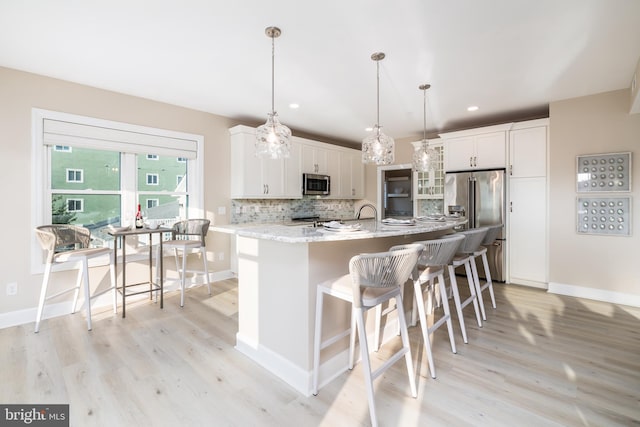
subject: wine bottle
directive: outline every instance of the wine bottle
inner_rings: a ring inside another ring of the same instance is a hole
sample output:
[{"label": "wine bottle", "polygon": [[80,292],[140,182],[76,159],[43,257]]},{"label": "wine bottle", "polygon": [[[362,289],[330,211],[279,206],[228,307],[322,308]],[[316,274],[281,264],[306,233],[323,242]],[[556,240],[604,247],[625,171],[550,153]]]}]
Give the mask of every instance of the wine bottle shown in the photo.
[{"label": "wine bottle", "polygon": [[141,206],[139,203],[137,206],[137,211],[135,219],[135,224],[136,228],[142,228],[143,226],[143,219],[141,211]]}]

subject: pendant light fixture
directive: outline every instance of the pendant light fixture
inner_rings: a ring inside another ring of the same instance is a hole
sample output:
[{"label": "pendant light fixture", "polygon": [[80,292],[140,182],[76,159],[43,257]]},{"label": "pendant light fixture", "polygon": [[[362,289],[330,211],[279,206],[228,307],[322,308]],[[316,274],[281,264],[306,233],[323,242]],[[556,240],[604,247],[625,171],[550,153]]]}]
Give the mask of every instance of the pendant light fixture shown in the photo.
[{"label": "pendant light fixture", "polygon": [[419,89],[423,91],[424,104],[423,113],[423,138],[420,145],[415,150],[413,156],[413,170],[419,172],[424,172],[435,169],[437,161],[439,156],[438,151],[434,148],[429,146],[429,143],[426,137],[426,91],[430,88],[430,84],[424,84],[419,86]]},{"label": "pendant light fixture", "polygon": [[289,158],[290,152],[290,146],[291,132],[289,128],[279,122],[278,116],[274,106],[274,77],[275,39],[281,35],[281,30],[276,27],[266,27],[265,34],[272,39],[272,68],[271,89],[272,96],[271,109],[265,124],[258,127],[256,131],[256,140],[255,144],[256,152],[256,156],[273,159]]},{"label": "pendant light fixture", "polygon": [[377,73],[377,114],[376,123],[373,129],[373,133],[365,138],[362,143],[362,159],[363,163],[374,163],[378,165],[388,165],[394,163],[394,139],[382,133],[379,118],[379,61],[385,58],[385,54],[380,52],[371,54],[371,59],[376,61]]}]

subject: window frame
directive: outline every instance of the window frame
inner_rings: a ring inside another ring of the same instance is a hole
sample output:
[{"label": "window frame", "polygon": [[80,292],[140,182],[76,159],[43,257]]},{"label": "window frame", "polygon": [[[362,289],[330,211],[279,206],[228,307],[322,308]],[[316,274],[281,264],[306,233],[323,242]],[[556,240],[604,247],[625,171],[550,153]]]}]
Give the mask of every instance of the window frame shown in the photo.
[{"label": "window frame", "polygon": [[[84,212],[84,199],[80,198],[68,198],[65,200],[67,205],[67,210],[70,212]],[[74,210],[69,209],[69,202],[72,201],[75,203],[79,203],[80,207],[80,209],[72,209]]]},{"label": "window frame", "polygon": [[54,145],[54,151],[64,153],[72,153],[73,149],[71,146],[63,145]]},{"label": "window frame", "polygon": [[[167,144],[167,140],[173,139],[186,142],[191,150],[183,156],[189,158],[187,165],[187,174],[189,178],[189,188],[187,192],[189,199],[187,218],[201,218],[205,216],[204,201],[204,137],[200,135],[107,120],[91,117],[34,108],[32,108],[32,165],[31,196],[33,209],[30,210],[32,230],[39,225],[51,223],[52,219],[51,205],[52,201],[51,176],[51,153],[55,146],[69,146],[72,150],[74,145],[72,137],[70,143],[59,142],[45,143],[45,120],[51,120],[111,131],[116,135],[120,133],[142,138],[140,143],[123,140],[114,141],[106,151],[121,152],[121,188],[116,194],[121,194],[121,218],[126,218],[136,210],[140,193],[137,189],[137,159],[144,151],[153,149],[148,142],[156,140],[166,156],[166,150],[172,150],[175,144]],[[31,233],[31,249],[30,254],[32,274],[42,274],[45,261],[42,250],[34,233]],[[105,263],[96,260],[89,265],[100,265]],[[126,150],[132,148],[131,153]]]},{"label": "window frame", "polygon": [[[69,183],[84,183],[84,169],[66,168],[65,172],[66,182]],[[75,178],[79,172],[80,179],[75,179],[71,180],[69,179],[70,175],[68,173],[73,172]]]},{"label": "window frame", "polygon": [[[146,173],[146,179],[145,177],[146,185],[153,186],[159,186],[159,174],[157,173]],[[154,178],[152,179],[151,179],[151,183],[149,178]]]}]

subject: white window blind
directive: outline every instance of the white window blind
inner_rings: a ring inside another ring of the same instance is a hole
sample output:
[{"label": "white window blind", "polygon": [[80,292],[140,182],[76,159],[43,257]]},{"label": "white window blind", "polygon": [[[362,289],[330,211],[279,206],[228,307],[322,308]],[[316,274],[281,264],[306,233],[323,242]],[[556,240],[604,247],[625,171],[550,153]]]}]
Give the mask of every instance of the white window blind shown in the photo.
[{"label": "white window blind", "polygon": [[142,132],[115,129],[97,126],[50,119],[43,119],[43,145],[59,145],[125,152],[139,154],[153,154],[167,156],[181,157],[192,159],[197,158],[197,141],[193,140],[158,135]]}]

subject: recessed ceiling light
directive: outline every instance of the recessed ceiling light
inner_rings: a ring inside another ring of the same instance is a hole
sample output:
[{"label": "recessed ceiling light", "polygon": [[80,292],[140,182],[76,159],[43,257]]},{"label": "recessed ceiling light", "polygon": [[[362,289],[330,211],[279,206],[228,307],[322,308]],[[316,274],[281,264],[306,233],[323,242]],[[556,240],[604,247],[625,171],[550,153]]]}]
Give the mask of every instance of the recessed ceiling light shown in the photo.
[{"label": "recessed ceiling light", "polygon": [[299,104],[295,103],[291,103],[290,105],[289,103],[289,108],[293,109],[297,109],[299,108]]},{"label": "recessed ceiling light", "polygon": [[474,106],[469,106],[467,109],[467,111],[472,112],[476,111],[480,108],[478,106],[472,105]]}]

